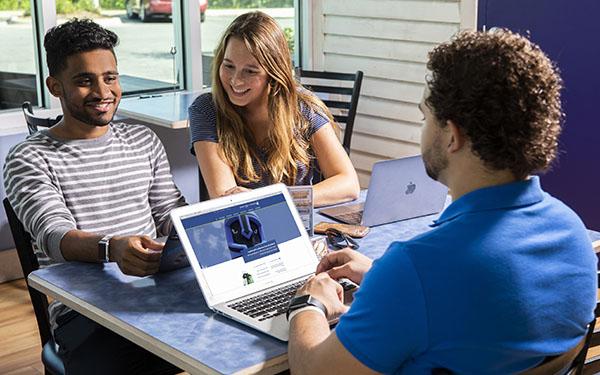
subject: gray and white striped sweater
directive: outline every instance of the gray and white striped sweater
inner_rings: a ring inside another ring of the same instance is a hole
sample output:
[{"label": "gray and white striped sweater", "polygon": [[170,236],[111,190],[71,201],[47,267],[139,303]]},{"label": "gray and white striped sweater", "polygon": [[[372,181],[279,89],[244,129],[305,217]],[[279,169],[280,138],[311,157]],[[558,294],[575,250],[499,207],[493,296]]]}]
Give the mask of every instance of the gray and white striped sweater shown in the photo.
[{"label": "gray and white striped sweater", "polygon": [[67,231],[77,229],[99,234],[122,235],[166,235],[169,228],[169,213],[172,208],[185,204],[183,197],[173,182],[164,147],[156,135],[146,126],[116,123],[110,125],[106,134],[96,139],[82,140],[63,140],[55,138],[46,129],[36,133],[12,148],[7,157],[4,169],[4,183],[7,196],[17,215],[36,242],[38,248],[45,252],[54,262],[64,261],[59,247],[60,241]]},{"label": "gray and white striped sweater", "polygon": [[37,132],[10,150],[4,168],[4,184],[7,196],[16,213],[35,242],[41,267],[50,263],[65,262],[60,250],[60,241],[68,231],[76,229],[99,234],[122,235],[147,235],[151,237],[166,235],[170,227],[169,211],[186,203],[173,181],[163,145],[155,134],[145,126],[120,123],[111,123],[105,135],[95,139],[83,140],[64,140],[53,137],[47,129]]}]

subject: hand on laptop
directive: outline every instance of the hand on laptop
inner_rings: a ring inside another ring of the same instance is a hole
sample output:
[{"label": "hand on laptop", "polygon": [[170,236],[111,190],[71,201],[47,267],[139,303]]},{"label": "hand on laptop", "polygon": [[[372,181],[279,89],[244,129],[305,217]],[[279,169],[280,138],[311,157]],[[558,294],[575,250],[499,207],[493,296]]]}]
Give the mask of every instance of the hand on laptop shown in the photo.
[{"label": "hand on laptop", "polygon": [[111,260],[116,261],[120,269],[124,274],[136,276],[144,276],[156,273],[159,268],[162,251],[164,244],[153,240],[147,236],[127,236],[123,237],[113,237],[110,241],[110,246]]},{"label": "hand on laptop", "polygon": [[372,264],[372,260],[357,251],[346,248],[341,250],[329,253],[323,257],[317,267],[316,273],[319,274],[326,272],[332,279],[336,280],[342,278],[347,278],[355,283],[360,285],[365,273],[368,272]]},{"label": "hand on laptop", "polygon": [[344,305],[344,291],[343,287],[326,273],[321,273],[310,278],[305,285],[298,289],[296,295],[304,295],[309,294],[324,304],[327,310],[327,319],[332,320],[337,318],[348,310],[348,306]]}]

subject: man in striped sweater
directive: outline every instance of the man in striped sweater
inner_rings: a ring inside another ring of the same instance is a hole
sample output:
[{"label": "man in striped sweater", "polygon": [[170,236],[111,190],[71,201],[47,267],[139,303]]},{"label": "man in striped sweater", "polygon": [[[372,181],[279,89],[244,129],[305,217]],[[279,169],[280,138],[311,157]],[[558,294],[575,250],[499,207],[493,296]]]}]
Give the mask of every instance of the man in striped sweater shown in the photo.
[{"label": "man in striped sweater", "polygon": [[[145,126],[111,122],[121,98],[121,91],[114,48],[119,41],[116,35],[91,21],[75,19],[47,31],[44,43],[50,75],[46,81],[49,91],[60,99],[64,118],[51,129],[40,130],[12,149],[7,157],[4,172],[4,182],[7,195],[17,215],[34,239],[36,247],[46,257],[39,263],[44,264],[69,261],[98,262],[115,261],[124,274],[140,276],[152,274],[158,270],[163,245],[151,238],[167,234],[170,229],[169,211],[186,203],[173,181],[164,148],[157,136]],[[177,369],[119,336],[59,304],[53,303],[49,311],[55,340],[68,373],[173,373]]]}]

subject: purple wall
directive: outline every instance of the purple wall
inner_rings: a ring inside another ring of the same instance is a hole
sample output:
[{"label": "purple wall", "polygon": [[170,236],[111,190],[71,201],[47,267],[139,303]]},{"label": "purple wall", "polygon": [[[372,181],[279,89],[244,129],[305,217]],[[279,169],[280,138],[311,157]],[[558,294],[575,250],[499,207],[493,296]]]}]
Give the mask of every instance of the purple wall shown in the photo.
[{"label": "purple wall", "polygon": [[559,67],[564,81],[563,100],[563,110],[566,116],[560,147],[560,155],[552,170],[541,177],[542,184],[545,190],[563,201],[576,211],[589,229],[600,230],[600,195],[598,191],[600,178],[599,168],[600,156],[600,127],[598,123],[600,104],[600,25],[598,19],[600,12],[600,0],[479,0],[478,17],[478,28],[505,27],[523,34],[529,33],[531,40],[539,45]]}]

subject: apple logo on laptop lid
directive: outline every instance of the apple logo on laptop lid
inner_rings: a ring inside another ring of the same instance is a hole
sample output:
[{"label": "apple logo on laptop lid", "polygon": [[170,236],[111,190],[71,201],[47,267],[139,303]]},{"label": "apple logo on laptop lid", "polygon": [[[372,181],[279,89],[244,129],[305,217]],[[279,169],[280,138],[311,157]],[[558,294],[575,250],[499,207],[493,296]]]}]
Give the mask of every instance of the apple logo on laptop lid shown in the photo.
[{"label": "apple logo on laptop lid", "polygon": [[410,182],[407,186],[407,188],[405,192],[406,195],[412,194],[416,189],[416,184],[415,184],[412,182]]}]

